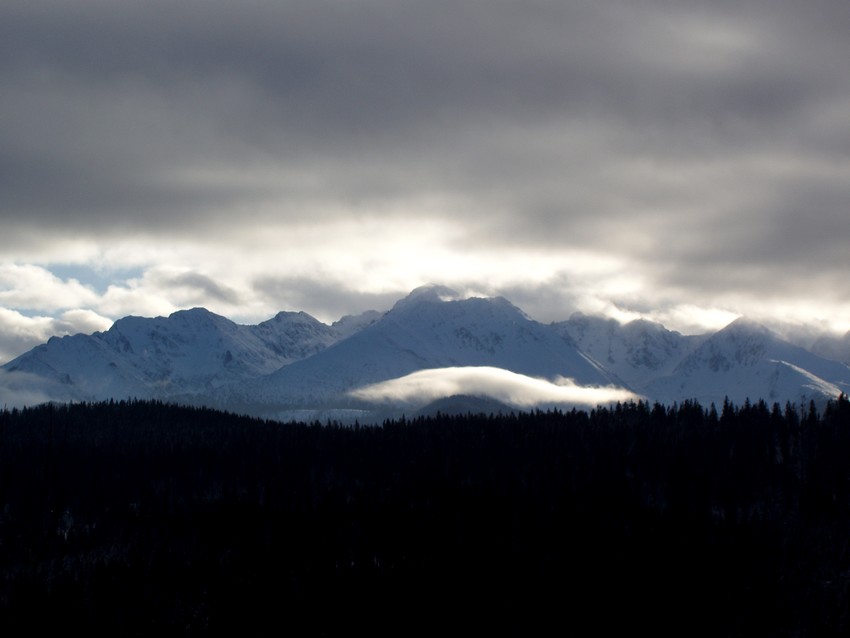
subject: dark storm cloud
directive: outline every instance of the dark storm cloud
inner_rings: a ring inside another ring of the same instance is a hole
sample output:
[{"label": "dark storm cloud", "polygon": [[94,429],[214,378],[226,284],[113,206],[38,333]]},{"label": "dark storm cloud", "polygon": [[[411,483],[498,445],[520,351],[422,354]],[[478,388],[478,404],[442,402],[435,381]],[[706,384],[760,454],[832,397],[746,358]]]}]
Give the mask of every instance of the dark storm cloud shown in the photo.
[{"label": "dark storm cloud", "polygon": [[[439,214],[458,225],[458,245],[524,246],[533,251],[580,247],[618,254],[672,288],[713,291],[786,286],[793,292],[809,277],[837,281],[847,240],[850,85],[845,65],[850,56],[850,6],[845,0],[708,2],[655,0],[600,2],[402,1],[318,2],[42,2],[7,0],[0,11],[0,189],[0,214],[9,230],[35,224],[86,234],[145,232],[222,237],[244,225],[321,223],[323,216],[366,210],[392,220],[412,213],[406,203],[422,195],[440,195],[455,203]],[[320,294],[313,283],[267,279],[257,286],[302,301]],[[388,299],[340,302],[341,313]],[[339,294],[334,283],[324,293]]]},{"label": "dark storm cloud", "polygon": [[199,293],[199,299],[210,299],[223,302],[234,305],[239,303],[239,297],[237,292],[233,290],[220,285],[209,277],[199,273],[188,272],[168,279],[162,283],[165,288],[182,288]]}]

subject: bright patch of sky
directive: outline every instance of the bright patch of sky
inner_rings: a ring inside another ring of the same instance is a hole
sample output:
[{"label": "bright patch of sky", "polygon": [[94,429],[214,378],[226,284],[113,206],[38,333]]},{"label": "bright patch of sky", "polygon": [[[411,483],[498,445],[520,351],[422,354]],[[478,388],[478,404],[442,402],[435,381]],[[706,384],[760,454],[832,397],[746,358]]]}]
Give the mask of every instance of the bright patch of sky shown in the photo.
[{"label": "bright patch of sky", "polygon": [[64,281],[77,280],[101,295],[105,294],[109,286],[119,282],[126,282],[127,280],[140,278],[144,273],[143,268],[119,268],[113,269],[99,268],[93,265],[85,263],[81,264],[47,264],[46,269],[59,279]]}]

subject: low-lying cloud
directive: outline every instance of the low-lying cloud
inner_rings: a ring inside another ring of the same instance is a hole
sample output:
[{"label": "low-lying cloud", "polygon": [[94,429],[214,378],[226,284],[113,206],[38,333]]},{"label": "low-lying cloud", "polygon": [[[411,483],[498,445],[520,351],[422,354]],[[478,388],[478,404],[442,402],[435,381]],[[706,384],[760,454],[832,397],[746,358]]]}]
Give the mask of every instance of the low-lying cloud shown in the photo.
[{"label": "low-lying cloud", "polygon": [[46,384],[44,379],[32,374],[20,372],[9,372],[0,368],[0,409],[10,409],[31,406],[54,400],[64,402],[70,400],[70,396],[65,392],[49,383]]},{"label": "low-lying cloud", "polygon": [[353,397],[369,401],[423,405],[441,398],[457,395],[468,395],[489,397],[518,408],[528,408],[558,405],[598,405],[621,401],[638,400],[639,396],[624,388],[612,387],[585,387],[577,385],[572,379],[560,377],[552,381],[523,375],[500,368],[484,367],[455,367],[421,370],[402,377],[366,386],[350,392]]}]

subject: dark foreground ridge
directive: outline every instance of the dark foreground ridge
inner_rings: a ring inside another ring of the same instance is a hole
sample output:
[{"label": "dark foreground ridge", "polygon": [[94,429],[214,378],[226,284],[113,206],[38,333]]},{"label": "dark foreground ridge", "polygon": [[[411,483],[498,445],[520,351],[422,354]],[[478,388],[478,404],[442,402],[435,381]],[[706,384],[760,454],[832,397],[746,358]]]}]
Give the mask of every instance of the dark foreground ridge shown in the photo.
[{"label": "dark foreground ridge", "polygon": [[763,636],[846,635],[850,629],[850,403],[842,396],[822,413],[793,406],[725,405],[719,412],[688,402],[671,407],[633,403],[590,411],[426,417],[369,427],[266,422],[209,410],[138,401],[42,407],[0,412],[0,624],[11,636],[58,629],[114,636],[181,635],[276,635],[457,635],[605,635],[613,631],[647,630],[658,635]]}]

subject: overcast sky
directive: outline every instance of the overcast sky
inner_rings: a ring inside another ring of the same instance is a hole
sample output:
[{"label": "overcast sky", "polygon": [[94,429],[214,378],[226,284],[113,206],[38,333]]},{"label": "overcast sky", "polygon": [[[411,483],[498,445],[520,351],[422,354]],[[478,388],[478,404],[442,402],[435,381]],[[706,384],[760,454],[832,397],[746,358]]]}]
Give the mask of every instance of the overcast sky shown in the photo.
[{"label": "overcast sky", "polygon": [[164,316],[180,308],[203,306],[242,323],[256,323],[282,310],[304,310],[327,322],[368,309],[383,310],[418,285],[436,281],[470,294],[502,294],[539,321],[565,319],[576,310],[627,319],[643,315],[685,332],[724,325],[740,314],[850,328],[850,6],[848,0],[451,0],[292,0],[244,1],[3,0],[0,17],[0,363],[52,335],[104,329],[122,315]]}]

